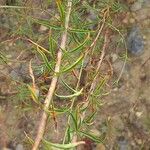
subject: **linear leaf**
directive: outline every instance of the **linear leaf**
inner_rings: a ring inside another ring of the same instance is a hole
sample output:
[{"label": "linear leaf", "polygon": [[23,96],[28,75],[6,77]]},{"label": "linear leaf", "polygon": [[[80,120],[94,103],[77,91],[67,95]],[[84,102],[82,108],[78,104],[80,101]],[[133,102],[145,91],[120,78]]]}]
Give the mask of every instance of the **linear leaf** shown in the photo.
[{"label": "linear leaf", "polygon": [[76,132],[78,129],[78,125],[77,120],[71,112],[70,115],[72,119]]},{"label": "linear leaf", "polygon": [[65,87],[73,92],[76,92],[76,90],[75,90],[68,85],[65,81],[61,80]]},{"label": "linear leaf", "polygon": [[60,0],[56,0],[56,2],[58,9],[60,13],[61,21],[63,22],[65,17],[64,8],[62,4],[62,1]]},{"label": "linear leaf", "polygon": [[39,101],[36,93],[36,89],[32,87],[29,85],[28,84],[28,88],[31,93],[32,100],[36,103],[39,104]]},{"label": "linear leaf", "polygon": [[96,116],[96,111],[94,112],[86,118],[84,122],[89,123],[93,121],[95,114]]},{"label": "linear leaf", "polygon": [[37,47],[37,51],[39,52],[43,59],[47,68],[50,70],[54,71],[47,58],[45,54]]},{"label": "linear leaf", "polygon": [[76,34],[77,33],[71,33],[72,37],[77,44],[80,44],[79,40]]},{"label": "linear leaf", "polygon": [[70,125],[67,130],[67,141],[70,142],[71,142],[71,132]]},{"label": "linear leaf", "polygon": [[76,97],[80,95],[81,95],[81,94],[83,90],[82,88],[80,91],[75,91],[77,92],[71,95],[65,95],[67,96],[62,95],[58,95],[55,93],[56,96],[62,98],[63,99]]},{"label": "linear leaf", "polygon": [[7,8],[20,9],[32,9],[29,7],[17,6],[11,6],[5,5],[1,5],[0,8]]},{"label": "linear leaf", "polygon": [[96,137],[95,135],[82,131],[79,132],[81,133],[86,137],[90,138],[92,140],[97,143],[103,143],[103,140],[99,138],[101,137]]},{"label": "linear leaf", "polygon": [[70,28],[69,30],[70,32],[81,33],[87,33],[94,32],[96,31],[88,30],[80,29],[76,29]]},{"label": "linear leaf", "polygon": [[30,39],[27,40],[32,43],[34,45],[41,49],[43,51],[49,54],[51,54],[48,50],[38,44]]},{"label": "linear leaf", "polygon": [[52,58],[53,57],[55,57],[54,46],[54,41],[51,34],[49,36],[49,51],[51,51]]},{"label": "linear leaf", "polygon": [[38,19],[32,18],[34,22],[35,22],[42,25],[47,27],[50,28],[57,30],[65,30],[63,29],[65,28],[54,25],[50,24],[48,20]]},{"label": "linear leaf", "polygon": [[62,71],[62,73],[67,72],[73,69],[76,65],[80,63],[83,58],[83,55],[82,55],[75,61],[77,62],[75,62],[67,68]]},{"label": "linear leaf", "polygon": [[87,37],[83,42],[84,43],[82,43],[77,47],[70,51],[69,50],[70,53],[80,50],[87,42],[89,38],[89,34],[90,35],[89,33]]},{"label": "linear leaf", "polygon": [[52,143],[47,141],[43,139],[43,143],[47,145],[49,145],[56,148],[63,149],[68,149],[73,148],[79,146],[77,145],[85,144],[85,142],[83,141],[76,142],[67,144],[62,144]]}]

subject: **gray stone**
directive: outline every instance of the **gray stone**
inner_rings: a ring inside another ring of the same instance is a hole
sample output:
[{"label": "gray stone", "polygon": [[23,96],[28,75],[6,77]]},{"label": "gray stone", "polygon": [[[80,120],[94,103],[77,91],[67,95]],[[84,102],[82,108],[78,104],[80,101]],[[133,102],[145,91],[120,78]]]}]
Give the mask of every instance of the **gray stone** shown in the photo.
[{"label": "gray stone", "polygon": [[139,0],[137,1],[133,4],[132,4],[130,9],[132,10],[130,11],[134,11],[132,12],[140,10],[142,8],[143,0]]},{"label": "gray stone", "polygon": [[122,136],[121,135],[118,139],[118,146],[119,150],[128,150],[128,143],[126,139]]},{"label": "gray stone", "polygon": [[93,21],[97,19],[95,12],[92,10],[90,10],[89,13],[88,17],[87,15],[89,21]]},{"label": "gray stone", "polygon": [[14,80],[21,81],[22,80],[20,75],[14,70],[12,70],[9,75],[10,75],[10,77]]},{"label": "gray stone", "polygon": [[24,148],[22,144],[19,144],[17,145],[15,150],[24,150]]},{"label": "gray stone", "polygon": [[111,59],[113,63],[118,59],[118,55],[114,53],[111,54]]},{"label": "gray stone", "polygon": [[127,36],[127,47],[128,51],[135,55],[139,55],[139,54],[143,53],[144,47],[144,41],[142,35],[141,36],[140,31],[138,27],[133,27],[130,31]]},{"label": "gray stone", "polygon": [[123,69],[124,63],[124,61],[123,60],[119,60],[119,59],[115,61],[112,65],[114,72],[118,77],[122,71],[122,79],[128,79],[130,75],[130,72],[129,74],[130,70],[130,67],[127,63]]},{"label": "gray stone", "polygon": [[145,5],[143,6],[150,7],[150,0],[144,0],[143,4]]}]

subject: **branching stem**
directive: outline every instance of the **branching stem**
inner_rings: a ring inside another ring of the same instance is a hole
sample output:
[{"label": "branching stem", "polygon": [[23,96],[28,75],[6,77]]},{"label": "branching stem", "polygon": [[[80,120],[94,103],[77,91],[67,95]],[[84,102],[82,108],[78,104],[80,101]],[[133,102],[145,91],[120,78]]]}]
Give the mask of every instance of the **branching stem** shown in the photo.
[{"label": "branching stem", "polygon": [[37,135],[35,139],[34,146],[33,144],[32,150],[37,150],[42,139],[44,134],[46,123],[48,115],[46,111],[45,110],[48,110],[50,104],[52,100],[53,96],[56,86],[58,78],[58,77],[57,73],[58,74],[60,70],[61,61],[62,57],[62,50],[65,49],[67,40],[67,32],[69,24],[69,20],[71,11],[72,4],[72,0],[68,0],[68,6],[67,4],[68,9],[66,13],[65,24],[65,29],[62,35],[60,47],[57,54],[57,61],[55,67],[55,72],[50,85],[48,93],[45,99],[44,105],[44,111],[43,111],[39,126],[37,133]]}]

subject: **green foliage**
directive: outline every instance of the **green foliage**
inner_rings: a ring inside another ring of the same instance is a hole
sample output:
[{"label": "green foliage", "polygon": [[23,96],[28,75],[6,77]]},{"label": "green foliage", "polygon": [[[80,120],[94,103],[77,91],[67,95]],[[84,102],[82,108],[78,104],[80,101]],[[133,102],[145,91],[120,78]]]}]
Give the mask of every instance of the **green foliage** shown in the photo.
[{"label": "green foliage", "polygon": [[27,85],[23,84],[17,87],[18,93],[17,95],[16,95],[19,100],[19,101],[24,102],[28,99],[29,99],[30,95],[30,91],[28,89]]},{"label": "green foliage", "polygon": [[49,142],[45,140],[43,140],[44,145],[50,149],[53,147],[55,148],[62,149],[70,149],[74,148],[79,145],[82,144],[84,144],[84,142],[78,142],[66,144],[57,144]]},{"label": "green foliage", "polygon": [[[99,71],[99,75],[95,86],[92,93],[90,93],[90,88],[96,75],[95,71],[101,54],[104,41],[104,33],[107,28],[117,33],[120,37],[120,41],[118,41],[118,45],[124,43],[124,39],[123,32],[113,25],[113,19],[111,15],[117,13],[124,11],[124,7],[119,2],[107,0],[100,1],[96,1],[96,4],[85,1],[73,0],[73,6],[70,19],[66,49],[61,49],[60,45],[61,35],[65,29],[64,27],[66,12],[66,1],[58,0],[55,1],[49,0],[46,2],[46,6],[34,8],[22,2],[18,2],[16,6],[0,6],[0,9],[4,9],[4,13],[9,14],[8,17],[10,20],[13,18],[14,22],[10,21],[9,28],[12,35],[12,37],[18,37],[22,40],[15,43],[22,49],[22,45],[27,46],[26,51],[32,52],[40,62],[33,66],[33,70],[38,72],[40,76],[35,77],[36,82],[39,86],[40,90],[40,97],[36,96],[34,91],[31,86],[22,84],[18,88],[19,93],[18,95],[19,99],[25,103],[27,107],[25,109],[31,108],[43,109],[43,100],[46,96],[50,82],[53,76],[58,75],[59,77],[55,94],[49,110],[45,110],[49,115],[51,120],[56,117],[62,115],[67,117],[65,133],[63,139],[63,144],[54,143],[43,139],[43,146],[45,150],[56,149],[72,149],[85,142],[80,142],[72,143],[73,136],[76,135],[80,139],[88,138],[97,143],[103,142],[104,138],[95,136],[89,132],[89,128],[96,117],[98,109],[101,107],[101,96],[109,92],[104,90],[109,79],[105,78],[105,73]],[[90,47],[98,32],[99,26],[102,26],[104,14],[101,10],[105,10],[109,6],[110,8],[109,13],[104,24],[104,27],[99,37],[92,48]],[[62,62],[60,68],[60,72],[56,74],[54,70],[57,59],[57,54],[59,47],[63,54]],[[8,61],[4,54],[0,52],[0,60],[4,62]],[[87,74],[87,78],[82,78],[83,69]],[[125,53],[121,59],[127,60],[127,53]],[[43,14],[47,13],[43,18],[38,14]],[[81,85],[82,80],[85,80],[85,85]],[[50,80],[47,84],[45,78]],[[50,7],[50,13],[46,8]],[[46,27],[44,31],[40,29]],[[88,101],[85,100],[89,97]],[[32,95],[33,102],[31,99]],[[64,94],[57,94],[62,93]]]}]

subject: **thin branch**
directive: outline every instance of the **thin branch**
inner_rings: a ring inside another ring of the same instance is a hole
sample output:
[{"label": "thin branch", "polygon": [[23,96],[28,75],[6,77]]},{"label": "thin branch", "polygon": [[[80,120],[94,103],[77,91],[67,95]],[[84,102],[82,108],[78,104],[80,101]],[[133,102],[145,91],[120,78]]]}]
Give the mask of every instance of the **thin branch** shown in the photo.
[{"label": "thin branch", "polygon": [[29,63],[29,70],[30,76],[32,80],[32,85],[34,89],[35,87],[35,79],[32,67],[32,63],[31,65],[32,61],[32,58]]},{"label": "thin branch", "polygon": [[44,134],[46,123],[48,115],[48,114],[44,111],[48,109],[52,99],[56,86],[58,78],[57,72],[58,74],[60,70],[61,61],[62,57],[62,49],[65,49],[67,40],[67,33],[69,22],[70,15],[71,11],[72,4],[72,0],[68,0],[68,6],[67,4],[68,9],[66,14],[65,23],[65,30],[62,35],[62,39],[61,42],[60,47],[57,54],[57,61],[55,67],[55,73],[52,79],[49,89],[47,96],[44,103],[45,105],[44,104],[44,109],[40,122],[39,127],[37,133],[37,134],[34,145],[33,144],[32,150],[37,150],[42,139]]},{"label": "thin branch", "polygon": [[96,70],[96,74],[90,88],[88,97],[92,94],[95,88],[96,84],[97,76],[98,78],[100,68],[105,55],[106,45],[107,47],[108,33],[108,29],[105,34],[104,43],[101,54],[100,59],[97,66]]},{"label": "thin branch", "polygon": [[[106,8],[102,11],[104,11],[104,15],[102,21],[102,25],[100,27],[98,31],[98,33],[95,38],[93,42],[92,43],[89,48],[95,47],[94,46],[96,43],[104,27],[106,20],[107,16],[108,18],[109,11],[109,7]],[[100,21],[99,26],[101,22],[101,21]]]},{"label": "thin branch", "polygon": [[[106,30],[104,39],[104,43],[101,54],[100,59],[97,66],[96,70],[96,74],[91,84],[88,95],[86,99],[86,101],[83,106],[86,107],[88,107],[89,103],[89,99],[90,97],[93,93],[95,89],[97,81],[97,77],[98,77],[101,65],[104,58],[107,45],[108,39],[108,30]],[[86,111],[84,111],[81,118],[82,122],[85,117],[85,115]]]},{"label": "thin branch", "polygon": [[[102,11],[104,11],[104,15],[102,21],[100,21],[99,23],[98,32],[96,36],[91,44],[85,51],[86,51],[84,56],[84,60],[86,60],[86,58],[89,52],[93,52],[91,51],[93,50],[95,45],[96,45],[98,38],[99,38],[102,31],[104,27],[106,19],[109,13],[109,7],[107,7],[107,8]],[[76,86],[76,91],[78,88],[80,83],[82,71],[84,69],[81,67],[79,74],[79,78]],[[74,111],[73,110],[73,108],[76,97],[75,96],[72,100],[72,102],[70,108],[70,112]],[[64,140],[63,138],[63,143],[64,145],[67,135],[68,127],[65,131]],[[68,122],[67,120],[67,126],[71,125],[70,124],[71,116],[69,114],[68,120],[67,118]],[[76,133],[74,136],[73,134],[73,140],[72,142],[76,140],[74,139],[77,139]],[[101,23],[102,22],[102,25]]]},{"label": "thin branch", "polygon": [[[99,60],[98,65],[96,71],[96,76],[94,78],[90,88],[88,97],[87,97],[86,101],[88,101],[90,95],[91,95],[95,88],[96,82],[96,81],[100,67],[103,60],[105,54],[105,50],[107,45],[108,34],[108,30],[107,29],[105,35],[104,40],[104,44],[102,50],[102,52],[100,58],[100,62]],[[91,49],[96,43],[104,27],[105,22],[109,14],[109,7],[107,7],[107,8],[102,11],[104,11],[103,22],[100,28],[99,29],[98,33],[94,40],[90,46]]]}]

